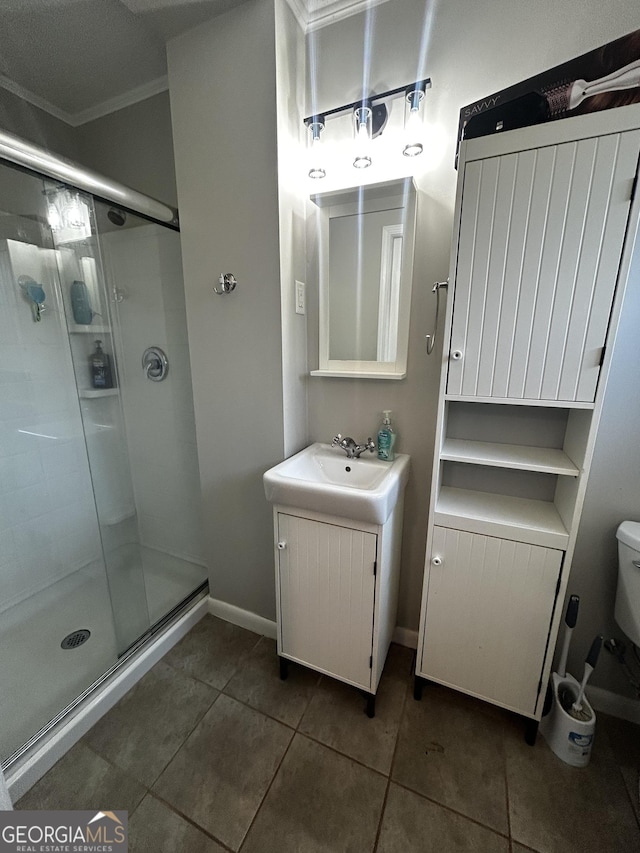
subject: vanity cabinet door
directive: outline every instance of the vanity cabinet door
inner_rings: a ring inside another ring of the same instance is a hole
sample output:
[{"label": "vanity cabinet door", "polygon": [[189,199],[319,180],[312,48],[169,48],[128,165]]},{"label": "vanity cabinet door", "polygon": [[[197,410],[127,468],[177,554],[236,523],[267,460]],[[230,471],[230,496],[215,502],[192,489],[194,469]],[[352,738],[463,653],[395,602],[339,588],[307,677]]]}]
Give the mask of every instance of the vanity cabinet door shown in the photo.
[{"label": "vanity cabinet door", "polygon": [[630,206],[632,186],[637,167],[640,131],[628,131],[467,161],[464,168],[447,391],[450,396],[588,402],[594,400]]},{"label": "vanity cabinet door", "polygon": [[540,682],[563,555],[563,551],[435,526],[428,577],[427,609],[420,671],[425,677],[526,715],[533,715],[541,686]]},{"label": "vanity cabinet door", "polygon": [[376,559],[377,538],[375,534],[286,514],[278,513],[278,637],[278,651],[289,658],[368,690],[371,684],[371,659],[372,651],[375,583],[374,566]]}]

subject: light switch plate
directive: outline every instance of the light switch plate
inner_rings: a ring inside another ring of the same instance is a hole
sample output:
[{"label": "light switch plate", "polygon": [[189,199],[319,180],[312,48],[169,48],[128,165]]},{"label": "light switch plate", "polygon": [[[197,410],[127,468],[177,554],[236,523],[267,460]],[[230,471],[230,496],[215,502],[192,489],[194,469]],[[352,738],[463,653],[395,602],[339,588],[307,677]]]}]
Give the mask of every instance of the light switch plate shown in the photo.
[{"label": "light switch plate", "polygon": [[295,310],[297,314],[305,315],[306,311],[305,283],[295,280]]}]

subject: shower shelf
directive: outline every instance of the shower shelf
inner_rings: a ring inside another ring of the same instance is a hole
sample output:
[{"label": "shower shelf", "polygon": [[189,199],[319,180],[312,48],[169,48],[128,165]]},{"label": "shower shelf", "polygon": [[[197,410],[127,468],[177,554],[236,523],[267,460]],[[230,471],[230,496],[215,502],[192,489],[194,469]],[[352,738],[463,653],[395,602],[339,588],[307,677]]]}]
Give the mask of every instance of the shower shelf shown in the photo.
[{"label": "shower shelf", "polygon": [[87,325],[69,324],[69,332],[72,334],[100,334],[111,333],[111,328],[107,325]]},{"label": "shower shelf", "polygon": [[91,399],[118,395],[120,389],[116,388],[111,388],[107,389],[80,389],[78,393],[80,398]]}]

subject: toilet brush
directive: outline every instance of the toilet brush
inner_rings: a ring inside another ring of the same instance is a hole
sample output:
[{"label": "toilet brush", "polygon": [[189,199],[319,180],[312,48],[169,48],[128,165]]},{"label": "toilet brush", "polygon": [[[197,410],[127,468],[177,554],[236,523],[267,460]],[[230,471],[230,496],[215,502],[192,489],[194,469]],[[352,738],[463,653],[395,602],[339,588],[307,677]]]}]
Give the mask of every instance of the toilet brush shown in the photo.
[{"label": "toilet brush", "polygon": [[577,622],[578,613],[580,600],[578,595],[571,595],[567,607],[565,618],[565,624],[566,626],[558,669],[558,675],[563,679],[566,675],[566,666],[569,648],[573,631]]},{"label": "toilet brush", "polygon": [[582,681],[577,696],[571,704],[571,696],[565,693],[565,701],[563,705],[568,713],[577,720],[586,721],[591,718],[591,712],[583,707],[584,692],[587,683],[596,665],[603,642],[603,636],[599,635],[594,638],[585,662],[585,668]]}]

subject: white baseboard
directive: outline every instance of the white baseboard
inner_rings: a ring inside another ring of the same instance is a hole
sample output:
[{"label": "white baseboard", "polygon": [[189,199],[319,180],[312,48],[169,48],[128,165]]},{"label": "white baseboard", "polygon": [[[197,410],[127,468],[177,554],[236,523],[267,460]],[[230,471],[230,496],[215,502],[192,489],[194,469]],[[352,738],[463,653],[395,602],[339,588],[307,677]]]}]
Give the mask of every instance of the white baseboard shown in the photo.
[{"label": "white baseboard", "polygon": [[222,601],[209,597],[208,602],[208,612],[212,615],[256,633],[275,640],[277,636],[277,626],[275,621],[266,618],[254,613]]},{"label": "white baseboard", "polygon": [[400,626],[396,626],[392,639],[394,643],[413,649],[417,649],[418,637],[418,631]]},{"label": "white baseboard", "polygon": [[207,613],[207,598],[202,598],[175,623],[159,633],[152,644],[133,656],[129,663],[110,677],[97,691],[80,704],[73,714],[52,730],[43,743],[27,753],[5,774],[12,801],[16,802],[28,790],[108,711]]},{"label": "white baseboard", "polygon": [[[209,597],[208,601],[209,607],[209,613],[231,623],[268,637],[275,640],[277,636],[277,625],[275,621],[267,619],[252,612],[216,599]],[[417,648],[418,631],[396,626],[392,639],[395,643],[413,649]]]},{"label": "white baseboard", "polygon": [[624,696],[602,688],[594,687],[589,687],[586,692],[589,701],[595,711],[600,711],[610,715],[633,723],[640,724],[640,700]]}]

